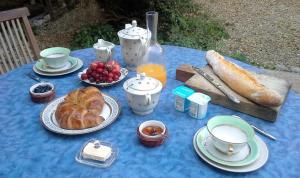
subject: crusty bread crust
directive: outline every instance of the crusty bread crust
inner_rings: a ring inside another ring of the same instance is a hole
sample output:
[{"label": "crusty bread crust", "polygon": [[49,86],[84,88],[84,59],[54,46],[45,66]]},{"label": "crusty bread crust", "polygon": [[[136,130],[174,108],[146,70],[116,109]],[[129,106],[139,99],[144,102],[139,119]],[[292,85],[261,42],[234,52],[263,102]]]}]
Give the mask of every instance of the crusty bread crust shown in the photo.
[{"label": "crusty bread crust", "polygon": [[211,50],[206,53],[206,59],[208,63],[212,68],[215,74],[229,86],[233,90],[242,96],[258,104],[271,107],[278,106],[283,102],[283,97],[277,93],[277,92],[266,87],[259,82],[255,75],[235,64],[224,59],[224,57],[218,53],[213,50]]}]

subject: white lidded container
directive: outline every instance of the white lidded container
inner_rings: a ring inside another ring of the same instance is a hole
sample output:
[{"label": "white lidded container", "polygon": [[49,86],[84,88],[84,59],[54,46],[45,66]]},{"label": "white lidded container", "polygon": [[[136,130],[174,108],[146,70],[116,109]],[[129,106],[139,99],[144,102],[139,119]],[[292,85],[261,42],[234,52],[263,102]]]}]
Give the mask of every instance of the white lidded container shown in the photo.
[{"label": "white lidded container", "polygon": [[138,65],[142,63],[143,57],[147,51],[149,44],[151,36],[151,32],[150,31],[137,26],[137,21],[133,19],[132,24],[127,24],[125,25],[125,29],[120,30],[117,34],[119,38],[121,46],[122,56],[124,57],[126,65],[126,68],[130,70],[135,70]]},{"label": "white lidded container", "polygon": [[210,96],[203,94],[204,93],[195,92],[187,98],[190,101],[189,110],[188,112],[190,116],[197,119],[201,119],[205,117],[206,116],[208,103],[211,99]]},{"label": "white lidded container", "polygon": [[136,77],[131,78],[124,82],[123,87],[126,92],[128,104],[132,109],[134,113],[140,115],[144,115],[152,113],[154,109],[158,103],[162,88],[162,83],[158,80],[154,78],[150,77],[147,77],[145,73],[141,73],[141,74],[138,73]]},{"label": "white lidded container", "polygon": [[94,48],[96,52],[97,60],[99,60],[103,62],[108,62],[106,61],[111,60],[114,53],[114,49],[115,45],[113,43],[106,41],[102,39],[98,39],[98,42],[93,45],[93,49]]}]

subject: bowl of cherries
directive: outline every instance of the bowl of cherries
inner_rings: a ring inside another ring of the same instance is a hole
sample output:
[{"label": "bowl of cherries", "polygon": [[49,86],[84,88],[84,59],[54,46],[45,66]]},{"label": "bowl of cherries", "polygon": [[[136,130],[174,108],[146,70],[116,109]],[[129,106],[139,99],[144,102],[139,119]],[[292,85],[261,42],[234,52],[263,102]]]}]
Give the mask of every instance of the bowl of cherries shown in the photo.
[{"label": "bowl of cherries", "polygon": [[79,73],[78,76],[81,81],[92,85],[99,86],[103,87],[110,86],[121,81],[122,80],[127,76],[128,72],[129,71],[125,68],[121,68],[118,62],[114,60],[112,60],[105,62],[99,61],[95,61],[90,64],[89,68],[86,69]]}]

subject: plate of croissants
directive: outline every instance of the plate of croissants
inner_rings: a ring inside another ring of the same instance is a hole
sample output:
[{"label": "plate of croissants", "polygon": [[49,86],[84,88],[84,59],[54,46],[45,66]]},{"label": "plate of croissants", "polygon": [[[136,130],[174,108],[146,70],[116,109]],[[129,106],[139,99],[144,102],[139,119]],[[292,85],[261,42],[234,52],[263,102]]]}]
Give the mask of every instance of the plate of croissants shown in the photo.
[{"label": "plate of croissants", "polygon": [[49,103],[41,113],[40,120],[44,127],[49,130],[56,133],[70,135],[75,135],[84,134],[100,130],[114,122],[120,114],[120,107],[117,101],[113,98],[101,92],[98,88],[90,86],[85,88],[77,89],[73,91],[66,95],[56,99]]}]

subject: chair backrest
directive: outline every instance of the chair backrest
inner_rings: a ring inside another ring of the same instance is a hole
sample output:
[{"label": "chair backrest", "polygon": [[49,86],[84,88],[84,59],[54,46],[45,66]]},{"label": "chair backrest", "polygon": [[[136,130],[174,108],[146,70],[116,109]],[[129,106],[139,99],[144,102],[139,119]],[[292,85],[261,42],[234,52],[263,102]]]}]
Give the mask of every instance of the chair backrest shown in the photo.
[{"label": "chair backrest", "polygon": [[39,53],[40,51],[36,40],[33,33],[27,16],[29,16],[29,12],[27,8],[23,6],[23,8],[14,9],[0,12],[0,74],[2,74],[20,66],[31,62],[35,59],[39,59]]}]

